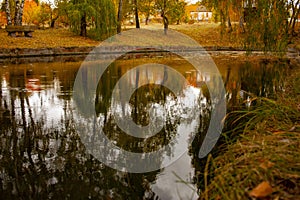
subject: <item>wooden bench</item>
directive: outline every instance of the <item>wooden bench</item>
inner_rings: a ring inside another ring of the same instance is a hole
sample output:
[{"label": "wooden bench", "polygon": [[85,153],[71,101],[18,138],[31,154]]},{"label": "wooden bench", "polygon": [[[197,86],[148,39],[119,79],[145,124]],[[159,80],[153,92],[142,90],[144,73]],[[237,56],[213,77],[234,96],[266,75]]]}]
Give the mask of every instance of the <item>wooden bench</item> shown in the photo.
[{"label": "wooden bench", "polygon": [[11,26],[6,26],[6,31],[7,31],[9,36],[14,37],[18,36],[16,35],[19,34],[25,33],[24,34],[24,36],[27,37],[32,37],[32,31],[33,33],[36,28],[35,26],[15,26],[9,25]]}]

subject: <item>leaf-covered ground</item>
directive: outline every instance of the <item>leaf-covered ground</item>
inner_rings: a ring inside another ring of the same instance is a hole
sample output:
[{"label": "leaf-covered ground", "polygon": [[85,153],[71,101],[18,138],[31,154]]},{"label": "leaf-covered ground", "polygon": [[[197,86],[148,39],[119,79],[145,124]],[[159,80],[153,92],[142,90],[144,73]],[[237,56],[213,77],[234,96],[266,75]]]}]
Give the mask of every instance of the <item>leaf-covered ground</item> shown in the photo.
[{"label": "leaf-covered ground", "polygon": [[[204,46],[235,47],[239,47],[243,46],[242,43],[242,35],[238,34],[238,32],[239,31],[234,31],[230,34],[226,32],[227,31],[221,32],[220,24],[211,22],[212,23],[206,22],[202,23],[192,24],[174,25],[171,25],[170,28],[176,30],[185,34],[189,36],[195,40],[201,45]],[[234,29],[235,30],[237,26],[233,25]]]},{"label": "leaf-covered ground", "polygon": [[95,46],[99,44],[99,41],[95,41],[91,39],[79,36],[74,35],[73,33],[66,29],[46,29],[44,30],[40,29],[33,32],[33,38],[21,37],[9,37],[4,29],[0,29],[0,48],[35,48],[56,47],[60,47],[83,46]]},{"label": "leaf-covered ground", "polygon": [[[33,48],[56,47],[85,46],[97,46],[100,42],[85,37],[77,36],[68,30],[66,29],[46,29],[44,30],[40,29],[33,32],[33,38],[18,37],[14,38],[8,36],[6,31],[4,29],[0,29],[0,48]],[[189,36],[198,42],[201,46],[228,46],[234,47],[241,46],[240,40],[235,38],[240,37],[235,34],[229,34],[227,33],[221,34],[220,29],[220,25],[217,23],[199,23],[197,24],[193,24],[171,25],[170,29],[176,30]],[[140,29],[159,29],[163,30],[162,24],[153,24],[147,25],[142,24]],[[134,26],[128,26],[123,28],[129,29],[134,28]]]}]

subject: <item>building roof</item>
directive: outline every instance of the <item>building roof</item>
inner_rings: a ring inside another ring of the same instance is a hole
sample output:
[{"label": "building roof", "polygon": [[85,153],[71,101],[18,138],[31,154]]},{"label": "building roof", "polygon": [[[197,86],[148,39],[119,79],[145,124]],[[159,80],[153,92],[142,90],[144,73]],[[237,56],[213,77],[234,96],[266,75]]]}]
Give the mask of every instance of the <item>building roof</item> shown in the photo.
[{"label": "building roof", "polygon": [[206,7],[202,5],[193,4],[191,5],[187,5],[186,7],[186,11],[190,13],[191,12],[210,12],[212,11],[206,8]]}]

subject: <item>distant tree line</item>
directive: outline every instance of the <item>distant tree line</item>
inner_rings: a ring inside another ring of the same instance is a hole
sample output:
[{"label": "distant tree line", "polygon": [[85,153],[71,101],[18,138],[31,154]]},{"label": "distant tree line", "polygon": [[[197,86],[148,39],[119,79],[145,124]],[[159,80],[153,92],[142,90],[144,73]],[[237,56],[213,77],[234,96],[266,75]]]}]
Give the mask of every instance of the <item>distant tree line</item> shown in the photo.
[{"label": "distant tree line", "polygon": [[[185,13],[185,7],[186,3],[182,0],[55,0],[53,4],[50,0],[41,2],[38,0],[24,2],[26,0],[4,0],[2,4],[1,10],[5,11],[8,25],[36,24],[43,25],[49,24],[49,26],[53,28],[58,20],[70,28],[74,32],[82,36],[86,36],[88,35],[96,39],[102,40],[116,33],[120,33],[122,24],[126,21],[135,22],[136,28],[140,28],[140,15],[143,16],[146,26],[149,22],[151,16],[158,16],[167,31],[169,23],[175,23],[179,24],[183,18]],[[27,7],[24,9],[24,4]]]}]

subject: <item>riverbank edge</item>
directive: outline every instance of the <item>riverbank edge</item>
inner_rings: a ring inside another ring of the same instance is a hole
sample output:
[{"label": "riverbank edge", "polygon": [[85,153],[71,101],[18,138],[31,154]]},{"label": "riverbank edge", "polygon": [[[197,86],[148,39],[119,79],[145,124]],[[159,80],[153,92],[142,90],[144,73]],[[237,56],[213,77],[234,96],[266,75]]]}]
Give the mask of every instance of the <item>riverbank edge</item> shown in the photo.
[{"label": "riverbank edge", "polygon": [[[75,46],[71,47],[56,47],[34,48],[0,48],[0,58],[2,59],[9,58],[32,57],[55,56],[86,55],[92,52],[97,46]],[[228,52],[245,54],[247,51],[241,47],[211,46],[204,46],[202,49],[210,53],[213,53],[217,52],[221,53]],[[293,48],[288,48],[287,51],[288,57],[296,57],[300,56],[300,50]],[[108,49],[107,51],[103,51],[103,53],[115,53],[124,52],[124,49],[121,47],[113,47],[113,50]],[[265,54],[265,52],[259,50],[251,51],[251,54],[259,54],[257,55]],[[182,47],[176,47],[179,51],[187,49],[186,47]],[[139,52],[149,52],[149,50],[144,51],[139,49]],[[157,53],[160,50],[156,50]],[[120,48],[120,50],[116,49]]]}]

